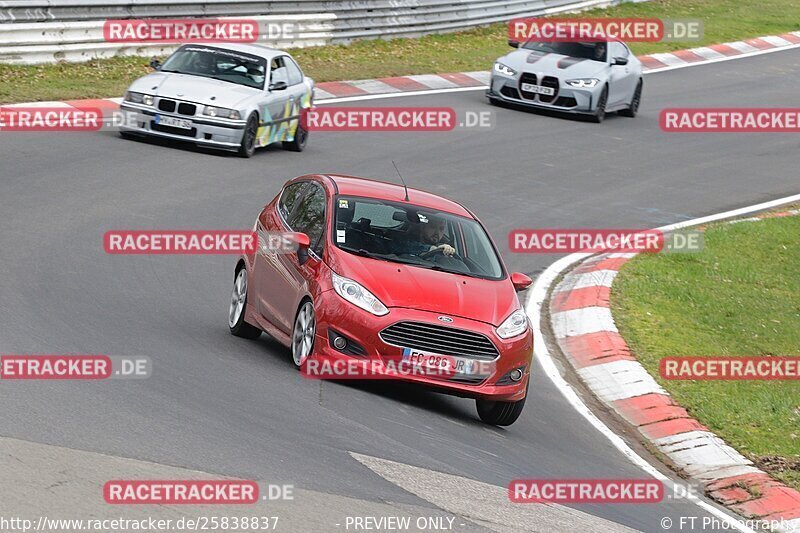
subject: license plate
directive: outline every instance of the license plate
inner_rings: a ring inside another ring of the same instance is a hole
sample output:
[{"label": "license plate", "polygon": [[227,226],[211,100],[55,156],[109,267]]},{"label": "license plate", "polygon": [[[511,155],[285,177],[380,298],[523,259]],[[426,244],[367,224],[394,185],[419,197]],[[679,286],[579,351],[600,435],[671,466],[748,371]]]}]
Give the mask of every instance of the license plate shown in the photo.
[{"label": "license plate", "polygon": [[535,93],[551,96],[555,94],[554,88],[525,83],[521,83],[521,90],[526,92]]},{"label": "license plate", "polygon": [[403,360],[408,362],[415,367],[445,373],[452,376],[454,374],[472,374],[477,370],[476,365],[476,361],[466,358],[439,354],[407,348],[403,348]]},{"label": "license plate", "polygon": [[182,119],[173,117],[157,115],[155,117],[155,123],[161,125],[173,127],[183,129],[192,129],[193,125],[191,120]]}]

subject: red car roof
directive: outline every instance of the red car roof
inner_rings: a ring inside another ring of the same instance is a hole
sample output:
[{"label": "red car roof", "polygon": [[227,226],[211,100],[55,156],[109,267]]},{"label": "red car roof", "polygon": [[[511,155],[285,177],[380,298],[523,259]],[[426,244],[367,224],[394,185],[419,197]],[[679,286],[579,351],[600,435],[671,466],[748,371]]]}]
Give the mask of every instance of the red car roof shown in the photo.
[{"label": "red car roof", "polygon": [[[336,183],[340,195],[353,196],[360,196],[384,200],[405,202],[405,191],[402,185],[358,177],[337,175],[327,175]],[[428,192],[409,187],[408,189],[409,203],[418,206],[474,219],[471,213],[458,203]]]}]

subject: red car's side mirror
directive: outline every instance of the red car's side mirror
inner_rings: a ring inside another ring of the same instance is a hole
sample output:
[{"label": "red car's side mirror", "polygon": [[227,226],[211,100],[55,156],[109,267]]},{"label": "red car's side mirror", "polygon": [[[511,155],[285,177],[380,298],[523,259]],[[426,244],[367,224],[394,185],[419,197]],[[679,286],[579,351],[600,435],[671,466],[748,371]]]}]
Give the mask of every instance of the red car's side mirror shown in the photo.
[{"label": "red car's side mirror", "polygon": [[301,265],[305,264],[308,260],[309,256],[308,252],[310,245],[310,239],[308,235],[303,233],[296,232],[289,235],[289,238],[298,245],[297,253],[298,263]]},{"label": "red car's side mirror", "polygon": [[289,237],[293,242],[297,244],[299,248],[306,248],[310,247],[310,239],[308,235],[303,233],[298,232],[294,232],[289,235]]},{"label": "red car's side mirror", "polygon": [[532,283],[532,279],[528,276],[522,273],[515,272],[511,274],[511,280],[514,287],[517,292],[527,289]]}]

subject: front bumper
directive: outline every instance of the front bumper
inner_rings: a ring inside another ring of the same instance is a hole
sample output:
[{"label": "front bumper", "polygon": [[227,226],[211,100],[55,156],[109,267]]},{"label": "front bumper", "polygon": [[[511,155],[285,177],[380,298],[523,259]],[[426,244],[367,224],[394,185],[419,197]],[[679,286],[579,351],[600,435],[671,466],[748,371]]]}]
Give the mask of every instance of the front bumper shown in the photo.
[{"label": "front bumper", "polygon": [[[321,294],[315,304],[317,323],[316,337],[312,357],[320,361],[354,360],[369,361],[371,369],[395,365],[403,359],[403,348],[384,341],[379,333],[389,326],[401,322],[412,322],[443,326],[438,317],[442,314],[413,309],[401,308],[390,308],[390,312],[382,317],[376,317],[344,301],[332,289]],[[497,349],[499,356],[492,361],[484,360],[471,371],[445,376],[411,375],[372,376],[418,383],[445,393],[459,396],[500,401],[517,401],[525,398],[533,351],[533,340],[531,330],[514,338],[506,340],[500,339],[489,324],[462,318],[455,318],[455,323],[447,325],[458,329],[481,334],[489,339]],[[525,368],[523,378],[515,382],[505,379],[503,384],[496,383],[511,371],[521,367]],[[349,340],[348,349],[337,350],[331,343],[332,332]],[[341,379],[365,379],[361,376],[348,376]],[[351,350],[353,342],[361,349]],[[463,357],[456,353],[445,353],[450,356]]]},{"label": "front bumper", "polygon": [[[172,139],[227,150],[236,150],[240,147],[245,128],[245,121],[217,120],[210,117],[188,116],[160,111],[150,107],[127,102],[123,102],[119,107],[123,113],[121,123],[119,127],[120,131],[137,134]],[[171,117],[192,121],[193,128],[189,131],[155,124],[156,115]]]},{"label": "front bumper", "polygon": [[558,79],[558,91],[552,101],[539,95],[530,95],[526,97],[520,89],[520,73],[513,77],[509,77],[493,73],[490,82],[489,88],[486,92],[487,97],[496,101],[507,102],[517,105],[540,109],[548,109],[564,113],[583,114],[594,114],[603,85],[599,84],[593,88],[576,88],[568,85],[562,80]]}]

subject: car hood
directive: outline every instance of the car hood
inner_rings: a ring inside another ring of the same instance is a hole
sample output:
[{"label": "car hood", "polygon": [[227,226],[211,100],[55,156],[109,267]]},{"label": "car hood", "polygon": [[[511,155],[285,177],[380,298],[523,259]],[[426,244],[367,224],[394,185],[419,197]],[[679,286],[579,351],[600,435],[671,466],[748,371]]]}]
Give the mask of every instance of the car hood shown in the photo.
[{"label": "car hood", "polygon": [[378,298],[389,308],[396,307],[414,309],[479,321],[498,326],[513,312],[520,307],[519,300],[510,280],[487,280],[386,261],[362,257],[337,250],[331,261],[331,268],[338,274],[358,282]]},{"label": "car hood", "polygon": [[182,74],[156,72],[138,79],[129,87],[130,91],[139,92],[156,96],[171,98],[219,107],[236,109],[241,102],[253,96],[261,94],[261,90],[214,79]]},{"label": "car hood", "polygon": [[497,60],[518,72],[543,72],[561,78],[573,78],[596,77],[607,69],[608,65],[604,62],[572,57],[553,53],[544,53],[536,51],[519,49]]}]

